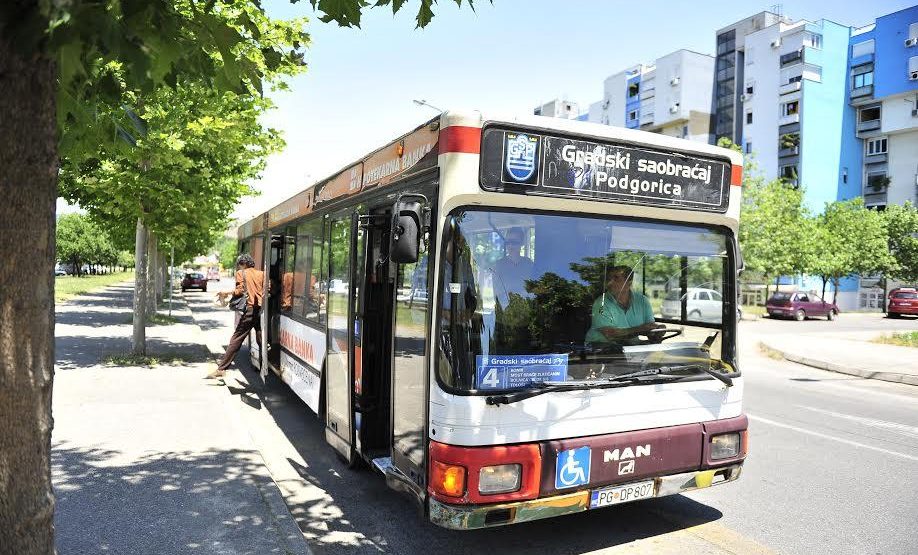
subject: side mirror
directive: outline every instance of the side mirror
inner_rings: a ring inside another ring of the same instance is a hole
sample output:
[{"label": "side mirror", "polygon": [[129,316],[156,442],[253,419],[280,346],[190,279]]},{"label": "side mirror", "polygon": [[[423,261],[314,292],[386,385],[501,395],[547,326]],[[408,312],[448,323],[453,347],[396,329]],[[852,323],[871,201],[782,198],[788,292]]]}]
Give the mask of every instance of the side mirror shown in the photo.
[{"label": "side mirror", "polygon": [[414,200],[420,197],[426,202],[426,198],[421,195],[412,194],[399,196],[394,206],[391,235],[392,243],[390,250],[390,258],[394,263],[405,264],[417,262],[419,255],[419,249],[422,237],[426,235],[429,225],[426,219],[427,212],[420,200]]}]

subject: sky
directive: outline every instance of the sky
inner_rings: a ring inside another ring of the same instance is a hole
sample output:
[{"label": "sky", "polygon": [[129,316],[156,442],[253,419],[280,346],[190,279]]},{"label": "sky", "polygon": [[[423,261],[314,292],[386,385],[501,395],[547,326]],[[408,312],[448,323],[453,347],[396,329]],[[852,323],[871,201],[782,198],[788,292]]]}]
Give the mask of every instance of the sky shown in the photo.
[{"label": "sky", "polygon": [[[264,0],[267,11],[274,18],[308,17],[311,43],[306,52],[307,72],[289,80],[291,91],[270,94],[278,108],[264,117],[264,124],[283,131],[287,149],[271,157],[261,179],[251,184],[262,194],[246,198],[236,207],[235,216],[245,222],[436,115],[437,110],[411,102],[420,98],[441,109],[472,109],[501,114],[531,114],[534,107],[558,97],[577,102],[583,110],[603,97],[603,79],[630,66],[649,61],[682,48],[713,55],[716,29],[764,10],[776,10],[775,4],[716,0],[707,2],[584,0],[475,0],[475,11],[457,7],[454,0],[441,0],[435,8],[436,18],[423,30],[414,29],[418,0],[408,0],[396,17],[386,6],[365,12],[360,30],[320,22],[307,1]],[[784,3],[779,9],[791,19],[826,19],[856,27],[871,24],[877,17],[912,6],[915,0],[806,0]]]}]

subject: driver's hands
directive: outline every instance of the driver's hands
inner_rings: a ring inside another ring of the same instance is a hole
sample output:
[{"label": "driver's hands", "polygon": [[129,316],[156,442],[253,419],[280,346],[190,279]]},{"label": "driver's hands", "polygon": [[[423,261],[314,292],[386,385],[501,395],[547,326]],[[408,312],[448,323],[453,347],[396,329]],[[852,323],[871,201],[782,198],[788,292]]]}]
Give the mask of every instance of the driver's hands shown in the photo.
[{"label": "driver's hands", "polygon": [[648,322],[637,327],[638,333],[646,333],[654,331],[652,330],[660,329],[665,327],[665,325],[661,323],[652,322]]}]

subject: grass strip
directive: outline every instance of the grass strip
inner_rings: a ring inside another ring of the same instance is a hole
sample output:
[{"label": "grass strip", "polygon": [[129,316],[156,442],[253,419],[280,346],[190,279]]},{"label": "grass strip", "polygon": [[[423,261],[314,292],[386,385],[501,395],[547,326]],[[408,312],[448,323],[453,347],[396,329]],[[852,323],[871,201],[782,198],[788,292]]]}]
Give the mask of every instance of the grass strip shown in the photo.
[{"label": "grass strip", "polygon": [[133,281],[134,273],[131,271],[127,272],[118,272],[110,274],[98,275],[85,275],[80,277],[74,276],[62,276],[55,278],[55,302],[62,302],[72,298],[95,290],[104,288],[108,286],[127,281]]},{"label": "grass strip", "polygon": [[143,355],[137,355],[127,352],[108,355],[102,359],[102,363],[109,366],[128,367],[146,367],[151,368],[161,365],[187,365],[192,363],[205,362],[206,357],[171,352]]},{"label": "grass strip", "polygon": [[909,332],[895,333],[891,335],[885,335],[871,340],[876,343],[887,344],[909,347],[918,347],[918,330]]}]

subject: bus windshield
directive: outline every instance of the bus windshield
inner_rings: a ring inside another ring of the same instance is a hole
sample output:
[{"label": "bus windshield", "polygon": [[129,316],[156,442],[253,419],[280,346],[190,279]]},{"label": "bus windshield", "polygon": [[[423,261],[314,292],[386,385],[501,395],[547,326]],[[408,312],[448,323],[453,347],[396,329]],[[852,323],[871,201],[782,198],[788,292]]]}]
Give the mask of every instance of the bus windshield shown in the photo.
[{"label": "bus windshield", "polygon": [[[735,301],[726,292],[732,251],[725,232],[702,226],[657,223],[611,218],[473,210],[455,211],[447,220],[447,238],[442,259],[438,373],[441,382],[449,388],[482,392],[523,388],[547,383],[608,379],[646,369],[676,369],[688,379],[707,375],[699,366],[722,373],[733,372],[733,328],[725,322],[735,317]],[[666,379],[675,377],[667,370]]]}]

